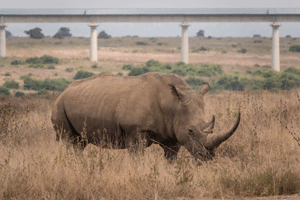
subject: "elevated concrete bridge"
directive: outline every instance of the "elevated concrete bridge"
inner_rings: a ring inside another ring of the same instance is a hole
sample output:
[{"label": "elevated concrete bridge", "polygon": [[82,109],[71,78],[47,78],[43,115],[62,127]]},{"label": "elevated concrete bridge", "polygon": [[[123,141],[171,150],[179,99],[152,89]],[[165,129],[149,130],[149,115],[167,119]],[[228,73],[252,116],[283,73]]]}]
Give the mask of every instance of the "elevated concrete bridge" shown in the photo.
[{"label": "elevated concrete bridge", "polygon": [[188,27],[190,22],[270,22],[273,29],[272,42],[272,68],[277,71],[280,71],[279,38],[279,22],[300,22],[300,8],[282,9],[200,9],[196,8],[190,9],[171,9],[166,8],[162,9],[0,9],[0,57],[4,57],[6,53],[5,23],[88,23],[91,29],[90,46],[90,60],[97,61],[97,23],[120,22],[177,22],[181,23],[182,31],[181,54],[181,60],[186,63],[188,63],[188,52],[189,48],[188,41]]}]

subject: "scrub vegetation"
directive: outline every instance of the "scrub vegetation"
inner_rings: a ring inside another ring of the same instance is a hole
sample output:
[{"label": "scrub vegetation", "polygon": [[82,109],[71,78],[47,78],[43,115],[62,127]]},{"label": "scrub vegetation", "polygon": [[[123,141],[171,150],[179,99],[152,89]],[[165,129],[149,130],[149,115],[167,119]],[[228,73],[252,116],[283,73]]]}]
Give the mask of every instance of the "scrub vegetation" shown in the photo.
[{"label": "scrub vegetation", "polygon": [[[51,37],[38,40],[27,38],[7,38],[7,56],[0,61],[0,199],[188,199],[236,199],[264,197],[273,199],[280,195],[298,198],[300,191],[300,105],[300,58],[297,50],[300,43],[300,38],[280,38],[281,72],[271,71],[271,39],[262,37],[256,42],[257,38],[216,38],[194,37],[190,38],[190,64],[180,63],[180,37],[170,38],[144,38],[127,36],[118,38],[98,38],[98,62],[89,61],[89,38],[65,37],[62,41]],[[208,82],[211,86],[210,93],[205,96],[206,105],[205,110],[207,122],[214,114],[216,118],[215,132],[227,130],[235,118],[238,106],[242,115],[240,125],[234,135],[217,149],[216,158],[199,166],[186,149],[182,146],[177,160],[171,163],[164,158],[164,153],[160,146],[154,145],[131,156],[127,150],[112,150],[90,145],[82,152],[72,148],[70,144],[56,141],[55,133],[50,119],[53,103],[58,96],[72,81],[92,76],[102,72],[107,72],[118,75],[134,76],[148,72],[174,73],[182,77],[193,89],[198,90],[203,82]]]},{"label": "scrub vegetation", "polygon": [[300,192],[300,165],[298,159],[300,153],[299,116],[299,90],[272,92],[265,91],[255,92],[225,92],[210,94],[206,97],[206,118],[216,113],[216,122],[215,133],[228,128],[237,111],[232,109],[238,106],[242,114],[241,123],[236,133],[226,142],[217,149],[216,158],[199,166],[192,156],[183,147],[180,151],[177,160],[171,163],[164,158],[164,152],[158,145],[154,145],[133,155],[129,154],[127,150],[113,150],[89,145],[83,153],[73,149],[68,143],[56,142],[55,135],[50,119],[53,102],[57,98],[57,94],[30,95],[26,97],[1,97],[0,110],[0,199],[37,199],[41,198],[54,199],[172,199],[183,198],[194,199],[217,198],[235,198],[286,195],[292,195]]}]

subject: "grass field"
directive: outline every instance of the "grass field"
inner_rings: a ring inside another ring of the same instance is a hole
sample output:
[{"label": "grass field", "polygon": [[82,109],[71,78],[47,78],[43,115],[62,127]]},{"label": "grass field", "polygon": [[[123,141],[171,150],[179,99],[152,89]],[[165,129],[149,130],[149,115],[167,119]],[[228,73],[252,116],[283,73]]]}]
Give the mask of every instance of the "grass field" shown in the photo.
[{"label": "grass field", "polygon": [[[0,199],[181,199],[241,199],[245,198],[258,199],[300,199],[300,186],[300,89],[271,91],[247,91],[241,92],[225,91],[209,94],[205,97],[206,107],[206,120],[210,119],[212,115],[216,116],[215,133],[228,129],[235,119],[236,112],[240,109],[242,115],[240,126],[232,137],[218,148],[214,159],[199,166],[189,153],[182,147],[176,161],[170,163],[164,158],[162,150],[157,144],[147,148],[145,154],[139,153],[132,157],[127,150],[116,150],[104,149],[89,145],[83,153],[77,152],[68,144],[56,141],[50,118],[52,106],[59,93],[42,96],[32,95],[21,97],[8,96],[0,98]],[[12,94],[17,91],[36,92],[31,90],[24,90],[22,76],[31,73],[33,78],[39,79],[52,78],[65,78],[71,82],[77,70],[83,69],[96,73],[107,71],[116,74],[121,71],[125,76],[128,72],[122,69],[123,64],[131,63],[135,66],[142,64],[153,58],[163,63],[175,63],[180,61],[180,38],[145,38],[125,37],[99,41],[97,68],[91,68],[94,62],[89,61],[89,40],[84,38],[67,38],[60,40],[49,38],[35,40],[24,38],[8,38],[7,43],[7,57],[0,60],[0,85],[7,80],[15,80],[20,83],[20,89],[11,89]],[[190,61],[197,69],[203,64],[221,64],[225,73],[243,73],[249,70],[262,69],[264,65],[270,65],[271,59],[271,38],[190,38]],[[281,62],[282,68],[292,67],[300,70],[300,54],[287,52],[290,45],[300,43],[300,38],[281,38]],[[11,65],[12,61],[19,59],[23,61],[30,57],[41,56],[47,54],[59,58],[59,64],[55,65],[55,69],[39,68],[29,68],[27,64]],[[209,48],[209,51],[191,52],[202,47]],[[146,41],[149,45],[136,45],[137,41]],[[236,52],[242,48],[248,49],[246,54]],[[72,72],[65,71],[68,68],[75,68]],[[263,43],[252,43],[260,39]],[[9,71],[10,76],[5,75]]]}]

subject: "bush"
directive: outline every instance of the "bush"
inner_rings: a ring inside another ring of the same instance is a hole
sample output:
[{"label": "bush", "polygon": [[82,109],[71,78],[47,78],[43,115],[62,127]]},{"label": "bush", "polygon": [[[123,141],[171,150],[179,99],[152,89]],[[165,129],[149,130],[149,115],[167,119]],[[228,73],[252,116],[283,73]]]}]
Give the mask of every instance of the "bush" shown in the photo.
[{"label": "bush", "polygon": [[244,48],[241,49],[237,51],[240,53],[246,53],[248,51]]},{"label": "bush", "polygon": [[150,60],[146,62],[146,67],[150,68],[151,67],[161,67],[162,65],[158,60],[150,59]]},{"label": "bush", "polygon": [[63,78],[55,79],[50,79],[40,80],[34,79],[27,77],[24,81],[24,89],[27,90],[36,90],[38,91],[43,89],[50,90],[63,91],[70,83],[71,82]]},{"label": "bush", "polygon": [[136,41],[135,44],[138,45],[147,45],[149,44],[143,41]]},{"label": "bush", "polygon": [[27,67],[31,68],[41,68],[45,67],[41,64],[32,64]]},{"label": "bush", "polygon": [[124,64],[122,67],[123,70],[131,70],[133,67],[133,65],[131,64]]},{"label": "bush", "polygon": [[38,91],[37,94],[40,95],[45,95],[50,93],[45,89],[42,89]]},{"label": "bush", "polygon": [[40,63],[40,59],[37,57],[33,57],[26,59],[25,63],[32,64],[36,64]]},{"label": "bush", "polygon": [[8,88],[1,86],[0,87],[0,96],[9,96],[10,94],[10,92]]},{"label": "bush", "polygon": [[66,68],[66,70],[65,68],[66,72],[73,72],[74,69],[72,68]]},{"label": "bush", "polygon": [[91,68],[95,69],[99,67],[97,65],[96,63],[92,65]]},{"label": "bush", "polygon": [[43,55],[45,56],[40,57],[41,63],[46,64],[58,64],[59,63],[59,59],[48,55]]},{"label": "bush", "polygon": [[22,64],[24,63],[20,60],[15,60],[11,62],[11,65],[17,65]]},{"label": "bush", "polygon": [[55,65],[50,65],[46,68],[49,69],[55,69]]},{"label": "bush", "polygon": [[11,76],[10,72],[7,72],[3,75],[6,76]]},{"label": "bush", "polygon": [[75,80],[87,78],[96,75],[92,72],[84,71],[85,70],[81,70],[77,72],[74,77]]},{"label": "bush", "polygon": [[19,83],[13,80],[9,81],[4,81],[6,82],[2,85],[5,87],[11,89],[19,89]]},{"label": "bush", "polygon": [[24,79],[24,90],[41,90],[43,87],[43,80],[31,79],[33,78],[28,77]]},{"label": "bush", "polygon": [[198,86],[202,85],[202,81],[203,83],[204,81],[198,78],[192,77],[188,77],[190,78],[185,79],[186,83],[187,83],[191,86]]},{"label": "bush", "polygon": [[27,78],[30,78],[32,75],[32,73],[27,74],[29,75],[24,75],[19,78],[22,79],[23,79],[23,80]]},{"label": "bush", "polygon": [[219,88],[222,88],[226,90],[239,91],[243,91],[244,89],[244,85],[239,81],[237,76],[234,77],[230,76],[224,76],[226,77],[222,77],[217,81],[217,85],[222,87]]},{"label": "bush", "polygon": [[186,74],[186,72],[180,69],[176,69],[171,72],[180,76],[185,76]]},{"label": "bush", "polygon": [[219,75],[223,74],[223,71],[221,66],[219,65],[212,65],[204,64],[206,65],[202,65],[200,69],[197,71],[197,75],[199,76],[210,77],[212,76]]},{"label": "bush", "polygon": [[118,74],[116,75],[123,76],[123,73],[122,72],[118,72]]},{"label": "bush", "polygon": [[25,95],[25,93],[21,92],[19,92],[19,91],[15,93],[16,98],[17,97],[20,97]]},{"label": "bush", "polygon": [[136,76],[144,74],[148,72],[150,72],[148,68],[147,67],[137,68],[135,67],[131,69],[128,75],[129,76]]},{"label": "bush", "polygon": [[289,51],[294,52],[300,52],[300,45],[292,45],[291,47],[290,45]]},{"label": "bush", "polygon": [[287,73],[295,74],[300,76],[300,70],[293,68],[290,67],[290,68],[285,69],[284,72]]},{"label": "bush", "polygon": [[254,40],[253,44],[254,43],[262,43],[262,40]]}]

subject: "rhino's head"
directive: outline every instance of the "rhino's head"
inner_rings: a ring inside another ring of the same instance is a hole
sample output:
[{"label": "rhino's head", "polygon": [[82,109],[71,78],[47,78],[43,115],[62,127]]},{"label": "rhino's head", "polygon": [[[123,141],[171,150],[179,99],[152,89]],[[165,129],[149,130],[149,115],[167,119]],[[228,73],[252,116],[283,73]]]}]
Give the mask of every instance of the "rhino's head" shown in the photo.
[{"label": "rhino's head", "polygon": [[182,90],[177,87],[173,85],[170,85],[173,96],[177,99],[177,105],[176,112],[174,118],[174,124],[175,134],[178,141],[181,145],[185,146],[188,151],[197,159],[204,160],[208,160],[214,158],[214,151],[219,145],[230,137],[234,133],[238,126],[240,121],[240,113],[239,113],[236,121],[232,128],[228,131],[224,131],[223,133],[212,133],[212,129],[214,128],[214,124],[215,118],[212,118],[211,122],[206,123],[204,120],[204,96],[209,89],[209,83],[203,83],[199,92],[192,90]]}]

